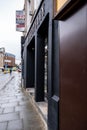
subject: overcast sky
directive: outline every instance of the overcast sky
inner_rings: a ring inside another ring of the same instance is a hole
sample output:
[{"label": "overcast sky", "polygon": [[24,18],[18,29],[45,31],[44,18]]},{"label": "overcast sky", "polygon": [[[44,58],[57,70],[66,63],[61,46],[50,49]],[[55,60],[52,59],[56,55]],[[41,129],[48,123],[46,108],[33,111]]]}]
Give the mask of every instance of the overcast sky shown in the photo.
[{"label": "overcast sky", "polygon": [[24,0],[0,0],[0,48],[3,47],[5,47],[6,52],[8,52],[14,54],[16,57],[16,59],[20,59],[20,55],[21,39],[22,34],[21,32],[17,32],[16,29],[16,22],[15,24],[16,18],[15,19],[16,14],[16,10],[22,10],[24,5]]}]

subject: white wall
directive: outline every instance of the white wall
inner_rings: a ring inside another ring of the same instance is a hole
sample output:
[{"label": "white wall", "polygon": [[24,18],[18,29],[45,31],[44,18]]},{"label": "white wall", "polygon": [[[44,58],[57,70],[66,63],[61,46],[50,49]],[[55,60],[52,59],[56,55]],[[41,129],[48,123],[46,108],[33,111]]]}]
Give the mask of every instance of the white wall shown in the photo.
[{"label": "white wall", "polygon": [[37,10],[39,5],[41,1],[42,0],[30,0],[30,3],[29,0],[25,0],[24,5],[25,3],[25,18],[26,16],[25,20],[26,18],[25,23],[25,31],[24,35],[26,35],[28,31],[31,24],[31,22],[32,16],[28,14],[30,14],[30,11],[33,13]]},{"label": "white wall", "polygon": [[41,1],[42,0],[34,0],[34,7],[36,11],[38,7]]}]

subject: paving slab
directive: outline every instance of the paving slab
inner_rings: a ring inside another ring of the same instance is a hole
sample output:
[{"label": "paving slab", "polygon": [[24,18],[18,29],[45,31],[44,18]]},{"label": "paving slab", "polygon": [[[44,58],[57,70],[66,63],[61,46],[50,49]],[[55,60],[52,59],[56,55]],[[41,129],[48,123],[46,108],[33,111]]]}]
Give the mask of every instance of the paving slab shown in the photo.
[{"label": "paving slab", "polygon": [[23,121],[21,120],[12,120],[14,121],[10,121],[8,122],[8,126],[7,130],[23,130],[24,129],[23,126]]},{"label": "paving slab", "polygon": [[20,86],[20,82],[21,76],[19,73],[15,73],[14,76],[14,78],[8,83],[10,84],[7,84],[5,88],[0,91],[0,130],[46,130],[46,127],[45,129],[44,124],[35,108],[32,104],[31,101],[31,99],[27,96],[26,95],[22,90]]},{"label": "paving slab", "polygon": [[0,108],[0,114],[2,114],[3,110],[3,108]]},{"label": "paving slab", "polygon": [[14,107],[18,105],[18,102],[12,102],[14,103],[9,103],[3,104],[2,103],[1,108]]},{"label": "paving slab", "polygon": [[19,119],[19,114],[17,113],[12,113],[8,114],[1,114],[0,117],[0,122],[11,121],[11,120],[15,120]]},{"label": "paving slab", "polygon": [[15,109],[14,107],[6,107],[5,109],[4,107],[3,113],[12,113],[16,110]]},{"label": "paving slab", "polygon": [[0,130],[6,130],[7,126],[7,122],[1,122],[0,125]]}]

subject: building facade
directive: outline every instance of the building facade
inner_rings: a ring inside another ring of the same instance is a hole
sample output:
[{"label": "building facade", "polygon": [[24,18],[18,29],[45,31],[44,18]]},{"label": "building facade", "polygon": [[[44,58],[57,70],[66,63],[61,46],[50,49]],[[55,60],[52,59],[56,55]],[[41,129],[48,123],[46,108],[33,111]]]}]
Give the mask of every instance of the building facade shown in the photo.
[{"label": "building facade", "polygon": [[3,68],[4,64],[4,60],[5,50],[4,48],[0,48],[0,68]]},{"label": "building facade", "polygon": [[86,37],[87,31],[87,4],[86,0],[82,1],[83,0],[65,0],[59,1],[61,0],[41,0],[39,5],[35,13],[32,17],[30,26],[27,33],[21,39],[21,45],[22,51],[21,49],[22,67],[22,76],[25,89],[26,88],[35,88],[35,101],[40,102],[45,101],[45,93],[44,91],[46,86],[47,93],[48,107],[48,130],[87,130],[87,116],[86,112],[87,108],[87,56],[87,35]]},{"label": "building facade", "polygon": [[14,67],[15,65],[15,55],[14,55],[10,53],[5,52],[4,61],[4,67]]},{"label": "building facade", "polygon": [[24,0],[24,4],[25,18],[25,29],[23,33],[25,37],[26,36],[30,27],[30,26],[32,23],[33,18],[36,12],[41,1],[42,0]]}]

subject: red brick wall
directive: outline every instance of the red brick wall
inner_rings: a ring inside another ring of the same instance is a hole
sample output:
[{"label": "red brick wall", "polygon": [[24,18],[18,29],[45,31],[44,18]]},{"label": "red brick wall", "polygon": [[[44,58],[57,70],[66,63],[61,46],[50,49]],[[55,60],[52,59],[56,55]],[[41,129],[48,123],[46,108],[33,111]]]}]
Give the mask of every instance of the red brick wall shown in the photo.
[{"label": "red brick wall", "polygon": [[11,67],[15,66],[15,57],[7,56],[6,57],[5,55],[4,60],[8,60],[12,62],[6,62],[4,63],[7,64],[5,63],[9,64],[7,65]]}]

